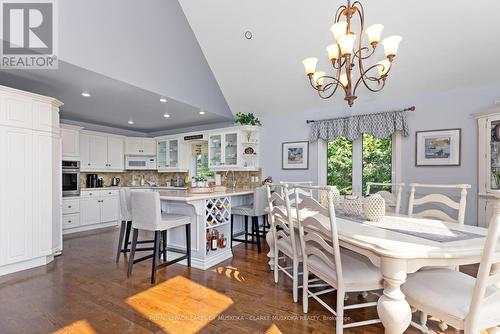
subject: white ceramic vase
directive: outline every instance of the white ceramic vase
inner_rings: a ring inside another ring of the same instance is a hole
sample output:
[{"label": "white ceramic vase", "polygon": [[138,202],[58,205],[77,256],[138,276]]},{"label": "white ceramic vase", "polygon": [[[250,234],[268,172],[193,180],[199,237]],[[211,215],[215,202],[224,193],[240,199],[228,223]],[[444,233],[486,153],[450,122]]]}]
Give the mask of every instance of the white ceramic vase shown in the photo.
[{"label": "white ceramic vase", "polygon": [[363,202],[363,210],[367,219],[370,221],[379,222],[385,215],[385,201],[383,197],[378,194],[374,194],[365,198]]},{"label": "white ceramic vase", "polygon": [[362,215],[363,211],[363,200],[359,198],[356,196],[345,196],[344,198],[343,205],[343,209],[345,214],[349,216],[358,216]]}]

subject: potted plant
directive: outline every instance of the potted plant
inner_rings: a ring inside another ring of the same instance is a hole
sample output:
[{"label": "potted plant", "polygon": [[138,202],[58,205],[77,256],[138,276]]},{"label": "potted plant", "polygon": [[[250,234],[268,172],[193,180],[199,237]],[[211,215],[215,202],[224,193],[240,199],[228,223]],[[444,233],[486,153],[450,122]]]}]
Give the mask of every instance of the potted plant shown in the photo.
[{"label": "potted plant", "polygon": [[237,113],[235,117],[235,123],[238,124],[238,123],[242,125],[262,125],[258,117],[257,117],[252,113],[243,114],[245,113]]},{"label": "potted plant", "polygon": [[197,176],[193,178],[196,183],[196,187],[206,187],[207,177],[203,176]]}]

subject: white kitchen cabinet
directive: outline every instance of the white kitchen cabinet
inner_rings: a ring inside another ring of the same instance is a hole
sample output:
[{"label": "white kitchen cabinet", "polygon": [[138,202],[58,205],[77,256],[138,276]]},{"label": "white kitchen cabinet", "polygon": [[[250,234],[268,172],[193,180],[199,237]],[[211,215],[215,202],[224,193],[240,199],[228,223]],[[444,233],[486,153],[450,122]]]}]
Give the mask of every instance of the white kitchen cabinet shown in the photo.
[{"label": "white kitchen cabinet", "polygon": [[[64,234],[77,232],[105,227],[116,225],[120,217],[119,191],[115,189],[87,189],[82,191],[80,197],[70,198],[64,200],[63,211],[65,214],[63,218],[64,222]],[[74,214],[78,215],[78,219],[74,219]]]},{"label": "white kitchen cabinet", "polygon": [[2,159],[0,166],[0,174],[3,180],[0,187],[0,275],[6,274],[46,264],[52,261],[56,250],[60,248],[57,244],[60,235],[61,219],[61,155],[58,122],[58,108],[62,103],[54,99],[16,90],[11,88],[0,86],[0,155]]},{"label": "white kitchen cabinet", "polygon": [[209,140],[208,144],[209,156],[209,168],[213,170],[257,170],[259,167],[260,146],[259,142],[260,138],[260,128],[255,126],[239,126],[226,130],[214,130],[208,136]]},{"label": "white kitchen cabinet", "polygon": [[183,160],[184,155],[184,148],[179,137],[173,138],[163,138],[157,140],[157,163],[159,172],[178,171],[187,171],[188,168],[185,164]]},{"label": "white kitchen cabinet", "polygon": [[95,172],[118,171],[124,171],[124,141],[122,137],[96,133],[84,132],[80,134],[79,141],[81,165],[81,170],[84,172]]},{"label": "white kitchen cabinet", "polygon": [[131,137],[127,137],[125,141],[125,154],[128,155],[146,155],[144,156],[156,155],[156,140],[149,138]]},{"label": "white kitchen cabinet", "polygon": [[91,197],[87,198],[82,198],[80,204],[80,225],[90,225],[99,224],[101,221],[101,206],[100,199],[97,195],[95,198]]},{"label": "white kitchen cabinet", "polygon": [[67,125],[62,124],[60,130],[61,134],[62,150],[62,154],[63,160],[74,161],[80,161],[80,141],[79,143],[80,135],[79,133],[82,128],[77,126]]},{"label": "white kitchen cabinet", "polygon": [[117,196],[102,196],[100,200],[101,202],[101,215],[100,219],[102,223],[117,221],[119,218],[119,197]]}]

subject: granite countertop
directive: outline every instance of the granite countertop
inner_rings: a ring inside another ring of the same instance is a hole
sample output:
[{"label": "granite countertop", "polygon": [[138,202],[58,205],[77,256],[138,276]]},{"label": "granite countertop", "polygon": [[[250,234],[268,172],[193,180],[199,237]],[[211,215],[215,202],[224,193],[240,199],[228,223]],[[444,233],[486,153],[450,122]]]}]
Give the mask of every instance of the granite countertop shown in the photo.
[{"label": "granite countertop", "polygon": [[170,190],[160,191],[160,200],[177,201],[182,201],[187,202],[191,201],[202,200],[219,197],[227,197],[238,196],[249,195],[253,194],[253,190],[249,189],[237,189],[236,191],[230,190],[219,192],[214,192],[199,194],[201,193],[192,193],[186,190]]},{"label": "granite countertop", "polygon": [[101,190],[118,189],[122,188],[139,189],[148,189],[169,190],[187,190],[187,187],[183,187],[163,186],[104,186],[106,187],[90,188],[81,188],[81,191],[92,191]]}]

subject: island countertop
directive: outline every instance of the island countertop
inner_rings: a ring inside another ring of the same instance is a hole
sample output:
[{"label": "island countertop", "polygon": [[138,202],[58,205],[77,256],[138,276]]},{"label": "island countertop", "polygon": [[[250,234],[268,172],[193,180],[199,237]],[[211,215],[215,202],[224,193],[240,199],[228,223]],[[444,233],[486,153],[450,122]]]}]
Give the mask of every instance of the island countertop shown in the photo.
[{"label": "island countertop", "polygon": [[253,194],[253,190],[249,189],[245,190],[237,190],[236,191],[228,190],[220,192],[202,193],[192,193],[188,191],[184,190],[159,190],[160,198],[161,200],[170,201],[176,201],[187,202],[207,199],[219,197],[228,197],[248,195]]}]

